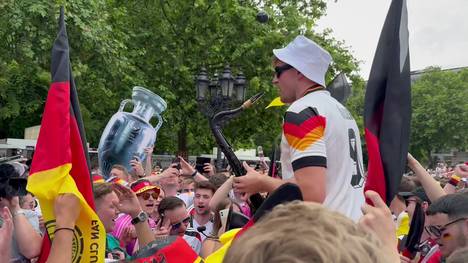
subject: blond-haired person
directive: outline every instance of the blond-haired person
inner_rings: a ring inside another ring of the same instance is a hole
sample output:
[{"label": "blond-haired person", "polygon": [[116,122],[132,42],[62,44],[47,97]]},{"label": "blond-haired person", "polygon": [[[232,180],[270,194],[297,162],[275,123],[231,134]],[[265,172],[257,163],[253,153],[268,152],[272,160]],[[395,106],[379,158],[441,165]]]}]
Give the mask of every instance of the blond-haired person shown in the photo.
[{"label": "blond-haired person", "polygon": [[[279,205],[270,213],[263,218],[234,242],[225,257],[224,263],[245,262],[258,263],[293,262],[297,263],[308,262],[342,262],[381,263],[400,262],[396,249],[396,239],[393,233],[394,227],[389,208],[382,207],[380,202],[373,206],[366,206],[361,224],[357,224],[340,213],[332,211],[317,203],[295,201],[285,205]],[[378,221],[381,225],[379,231],[386,231],[391,240],[386,240],[373,228]],[[373,200],[377,196],[368,196]],[[372,215],[370,221],[366,216]],[[394,249],[390,248],[395,245]]]}]

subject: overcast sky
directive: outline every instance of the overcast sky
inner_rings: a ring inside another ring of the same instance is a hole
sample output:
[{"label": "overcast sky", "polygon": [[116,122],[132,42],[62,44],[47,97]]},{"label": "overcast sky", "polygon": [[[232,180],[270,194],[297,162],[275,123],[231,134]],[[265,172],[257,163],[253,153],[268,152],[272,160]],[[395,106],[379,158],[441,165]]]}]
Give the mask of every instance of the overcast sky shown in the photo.
[{"label": "overcast sky", "polygon": [[[445,68],[468,66],[468,0],[407,0],[411,70],[419,70],[431,66],[438,66]],[[344,40],[347,46],[350,46],[356,59],[362,61],[360,75],[367,80],[369,74],[372,61],[380,34],[391,0],[337,0],[328,0],[327,14],[318,23],[317,31],[321,32],[325,28],[332,28],[334,37],[340,40]]]}]

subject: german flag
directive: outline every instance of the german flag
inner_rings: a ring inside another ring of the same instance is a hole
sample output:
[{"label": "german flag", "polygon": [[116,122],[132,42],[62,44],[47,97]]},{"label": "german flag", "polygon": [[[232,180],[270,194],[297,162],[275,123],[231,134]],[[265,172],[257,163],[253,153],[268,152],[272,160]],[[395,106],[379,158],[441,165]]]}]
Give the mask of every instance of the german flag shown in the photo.
[{"label": "german flag", "polygon": [[41,254],[39,262],[46,262],[49,253],[55,227],[54,212],[54,201],[59,194],[66,193],[71,193],[79,197],[82,208],[75,227],[73,245],[72,262],[104,262],[104,256],[106,237],[105,229],[94,210],[94,203],[92,189],[92,182],[88,164],[87,146],[79,106],[76,88],[72,75],[69,57],[69,45],[64,21],[63,6],[60,11],[59,24],[59,31],[52,49],[51,70],[52,80],[45,106],[38,140],[27,186],[27,190],[33,193],[39,200],[44,218],[47,231],[45,235]]},{"label": "german flag", "polygon": [[302,151],[306,150],[310,146],[324,136],[326,121],[324,117],[317,114],[315,110],[309,107],[298,113],[290,112],[289,111],[285,113],[283,128],[284,134],[290,146],[297,150]]},{"label": "german flag", "polygon": [[366,90],[364,115],[365,127],[365,137],[369,156],[368,169],[368,174],[364,190],[375,190],[388,205],[395,195],[405,168],[409,143],[411,112],[410,67],[410,62],[408,40],[407,12],[405,0],[393,0],[389,10],[382,30],[373,62]]},{"label": "german flag", "polygon": [[106,182],[115,183],[125,186],[129,187],[127,186],[129,186],[128,182],[127,182],[124,180],[115,176],[113,176],[104,181]]}]

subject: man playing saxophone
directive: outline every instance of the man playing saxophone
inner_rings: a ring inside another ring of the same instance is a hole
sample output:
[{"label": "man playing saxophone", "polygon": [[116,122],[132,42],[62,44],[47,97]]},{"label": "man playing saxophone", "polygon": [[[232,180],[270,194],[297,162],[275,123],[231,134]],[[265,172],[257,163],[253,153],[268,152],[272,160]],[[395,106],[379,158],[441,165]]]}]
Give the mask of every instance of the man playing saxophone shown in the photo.
[{"label": "man playing saxophone", "polygon": [[322,203],[329,208],[356,220],[361,216],[361,206],[364,202],[363,188],[364,178],[360,138],[358,128],[355,121],[346,108],[333,98],[325,88],[325,76],[332,58],[329,53],[311,40],[303,36],[298,36],[284,48],[272,50],[275,56],[273,63],[275,74],[272,83],[279,88],[281,101],[290,105],[284,116],[281,146],[282,180],[261,175],[253,169],[244,164],[247,171],[246,175],[234,178],[234,186],[239,191],[248,193],[271,192],[285,182],[294,182],[300,187],[304,200]]}]

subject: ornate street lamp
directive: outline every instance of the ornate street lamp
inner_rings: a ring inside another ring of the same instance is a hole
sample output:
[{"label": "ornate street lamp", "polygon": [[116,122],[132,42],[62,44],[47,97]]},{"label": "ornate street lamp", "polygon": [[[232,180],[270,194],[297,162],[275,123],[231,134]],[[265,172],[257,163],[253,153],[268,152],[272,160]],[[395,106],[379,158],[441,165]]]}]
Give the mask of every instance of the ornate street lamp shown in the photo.
[{"label": "ornate street lamp", "polygon": [[231,99],[234,86],[235,80],[232,75],[229,65],[226,65],[222,74],[220,78],[219,77],[219,82],[221,89],[222,96],[225,98],[227,98]]},{"label": "ornate street lamp", "polygon": [[209,86],[211,98],[215,98],[221,93],[220,90],[218,75],[216,72],[213,77],[210,81],[210,85]]},{"label": "ornate street lamp", "polygon": [[[218,112],[231,107],[233,103],[239,103],[244,102],[246,90],[246,78],[241,71],[237,76],[233,76],[229,65],[226,65],[220,77],[216,72],[211,79],[210,79],[205,68],[201,68],[200,72],[196,77],[196,82],[195,84],[196,88],[197,100],[200,110],[206,117],[210,119]],[[222,167],[221,152],[218,151],[216,166],[219,170]]]},{"label": "ornate street lamp", "polygon": [[208,76],[205,68],[202,68],[199,74],[196,79],[196,83],[197,91],[196,95],[197,97],[197,101],[201,102],[207,99],[209,95],[208,93],[209,91],[210,79],[209,81]]},{"label": "ornate street lamp", "polygon": [[243,102],[245,99],[246,83],[246,79],[242,72],[241,73],[240,71],[235,80],[234,89],[234,95],[236,96],[236,100],[239,101]]},{"label": "ornate street lamp", "polygon": [[210,118],[216,113],[227,108],[232,106],[231,104],[235,102],[243,102],[245,97],[246,89],[246,78],[241,71],[237,76],[233,76],[230,68],[227,64],[222,72],[219,76],[216,72],[210,80],[209,76],[205,68],[201,68],[200,72],[196,77],[196,98],[198,102],[200,110],[204,115]]}]

